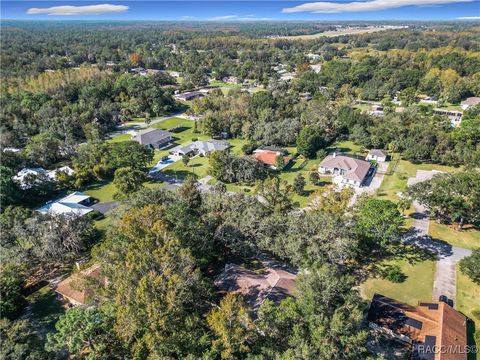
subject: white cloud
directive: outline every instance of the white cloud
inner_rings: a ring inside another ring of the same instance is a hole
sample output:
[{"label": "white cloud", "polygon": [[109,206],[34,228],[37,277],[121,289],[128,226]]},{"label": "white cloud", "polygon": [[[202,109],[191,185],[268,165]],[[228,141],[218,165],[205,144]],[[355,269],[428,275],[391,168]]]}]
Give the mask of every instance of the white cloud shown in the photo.
[{"label": "white cloud", "polygon": [[340,3],[336,2],[317,2],[307,3],[293,7],[283,9],[282,12],[287,13],[305,12],[322,13],[360,12],[382,10],[402,7],[405,6],[429,6],[456,3],[472,2],[475,0],[370,0],[366,1],[355,1],[346,3],[344,2]]},{"label": "white cloud", "polygon": [[265,21],[272,20],[274,19],[265,17],[259,18],[254,15],[248,14],[250,15],[241,16],[235,15],[217,16],[209,19],[209,20],[214,21]]},{"label": "white cloud", "polygon": [[225,16],[220,16],[212,17],[210,20],[216,21],[229,20],[235,19],[239,17],[236,15],[227,15]]},{"label": "white cloud", "polygon": [[462,17],[458,17],[455,19],[462,20],[480,20],[480,16],[466,16]]},{"label": "white cloud", "polygon": [[129,8],[129,6],[122,5],[102,4],[97,5],[77,6],[64,5],[66,6],[57,6],[46,8],[30,8],[27,10],[27,14],[42,14],[62,16],[89,15],[95,15],[126,12]]}]

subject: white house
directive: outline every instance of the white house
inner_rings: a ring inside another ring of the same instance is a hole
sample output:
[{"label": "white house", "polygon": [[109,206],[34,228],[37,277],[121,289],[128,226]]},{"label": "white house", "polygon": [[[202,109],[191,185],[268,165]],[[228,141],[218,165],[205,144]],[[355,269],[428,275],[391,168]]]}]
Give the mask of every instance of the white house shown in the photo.
[{"label": "white house", "polygon": [[47,176],[53,180],[56,180],[57,176],[57,175],[59,172],[63,172],[67,174],[68,176],[72,176],[74,174],[74,170],[68,166],[64,166],[47,172]]},{"label": "white house", "polygon": [[52,201],[48,202],[43,206],[35,211],[37,211],[43,214],[69,214],[74,213],[82,216],[94,211],[93,209],[88,206],[92,204],[92,199],[89,195],[76,191],[56,201]]},{"label": "white house", "polygon": [[30,168],[27,167],[20,170],[13,178],[14,181],[18,183],[21,189],[28,189],[32,187],[33,185],[31,181],[28,180],[43,175],[48,176],[47,172],[44,168],[40,167]]},{"label": "white house", "polygon": [[388,155],[384,150],[376,149],[372,149],[370,150],[369,151],[367,157],[366,155],[366,160],[369,161],[385,162],[387,159]]},{"label": "white house", "polygon": [[220,140],[211,139],[207,141],[196,141],[191,143],[187,145],[180,145],[170,150],[170,154],[180,156],[187,155],[200,155],[204,156],[209,154],[215,151],[224,151],[231,147],[231,146],[228,142]]},{"label": "white house", "polygon": [[370,162],[354,158],[333,153],[332,155],[328,155],[320,164],[318,169],[319,173],[325,175],[325,174],[333,176],[333,182],[339,185],[347,185],[356,187],[360,187],[367,176],[371,167]]}]

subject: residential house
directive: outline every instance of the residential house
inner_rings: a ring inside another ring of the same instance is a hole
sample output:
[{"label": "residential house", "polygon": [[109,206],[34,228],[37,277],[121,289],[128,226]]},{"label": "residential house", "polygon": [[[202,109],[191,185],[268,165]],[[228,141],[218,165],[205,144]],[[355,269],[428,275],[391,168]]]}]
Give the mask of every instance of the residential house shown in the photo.
[{"label": "residential house", "polygon": [[321,59],[321,55],[319,54],[309,53],[306,55],[308,59],[313,61],[317,61]]},{"label": "residential house", "polygon": [[88,206],[92,205],[93,200],[90,196],[80,192],[76,191],[56,201],[52,201],[48,202],[43,206],[36,210],[37,211],[43,214],[76,214],[83,216],[95,210]]},{"label": "residential house", "polygon": [[215,151],[224,151],[230,148],[231,146],[227,141],[211,139],[206,141],[196,141],[191,143],[187,145],[180,145],[170,150],[170,154],[180,156],[187,155],[200,155],[205,156]]},{"label": "residential house", "polygon": [[322,66],[321,64],[311,64],[310,63],[309,68],[316,73],[320,73]]},{"label": "residential house", "polygon": [[264,256],[260,256],[259,259],[262,267],[260,269],[252,270],[240,265],[234,264],[226,264],[224,270],[217,278],[214,283],[223,293],[232,292],[243,296],[247,305],[252,308],[254,312],[258,310],[258,308],[264,301],[268,299],[274,302],[278,302],[283,299],[292,295],[295,290],[295,280],[298,272],[295,269]]},{"label": "residential house", "polygon": [[194,91],[190,92],[182,93],[174,95],[175,98],[181,100],[186,101],[190,101],[196,98],[205,96],[206,95],[202,92],[198,91]]},{"label": "residential house", "polygon": [[159,129],[151,128],[141,130],[132,137],[132,140],[134,140],[145,146],[158,149],[170,145],[173,139],[171,133],[167,131]]},{"label": "residential house", "polygon": [[371,167],[371,163],[367,161],[334,153],[329,155],[321,162],[318,170],[320,174],[331,174],[333,177],[333,182],[339,185],[348,185],[358,187],[360,187],[368,175]]},{"label": "residential house", "polygon": [[460,125],[463,116],[463,112],[454,110],[440,109],[437,108],[433,109],[433,114],[447,116],[449,119],[452,127],[456,127]]},{"label": "residential house", "polygon": [[59,283],[55,290],[60,295],[73,306],[79,306],[87,304],[93,298],[96,289],[100,286],[104,287],[108,284],[108,280],[103,274],[100,265],[94,265],[86,269],[73,274]]},{"label": "residential house", "polygon": [[377,149],[373,149],[369,150],[367,157],[366,155],[366,160],[369,161],[385,162],[387,159],[388,155],[386,151],[385,150]]},{"label": "residential house", "polygon": [[475,106],[480,104],[480,97],[470,97],[465,100],[461,102],[461,106],[463,110],[467,110],[470,107]]},{"label": "residential house", "polygon": [[466,360],[467,332],[467,318],[448,304],[443,302],[431,301],[419,302],[417,306],[411,306],[379,294],[374,294],[367,317],[370,328],[397,340],[410,344],[412,351],[412,358],[428,360]]},{"label": "residential house", "polygon": [[60,171],[61,172],[65,173],[66,175],[71,176],[74,174],[74,170],[68,166],[64,166],[47,172],[47,176],[51,179],[56,181],[57,175]]},{"label": "residential house", "polygon": [[372,105],[371,108],[372,109],[368,111],[368,114],[375,116],[384,116],[384,114],[383,107],[379,105]]},{"label": "residential house", "polygon": [[283,165],[282,169],[289,164],[292,159],[290,156],[286,155],[284,150],[279,148],[273,147],[263,146],[253,151],[253,158],[265,165],[277,171],[277,159],[280,155],[283,159]]},{"label": "residential house", "polygon": [[40,167],[27,167],[20,170],[12,179],[18,184],[21,189],[27,189],[31,188],[36,181],[38,177],[44,176],[48,176],[47,172],[44,168]]}]

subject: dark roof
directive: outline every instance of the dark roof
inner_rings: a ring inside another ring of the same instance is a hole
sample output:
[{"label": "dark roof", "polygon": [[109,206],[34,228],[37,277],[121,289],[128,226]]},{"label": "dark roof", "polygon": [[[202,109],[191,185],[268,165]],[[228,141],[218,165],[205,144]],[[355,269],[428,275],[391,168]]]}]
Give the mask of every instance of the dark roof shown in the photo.
[{"label": "dark roof", "polygon": [[167,131],[159,129],[155,129],[149,128],[151,129],[140,130],[137,134],[133,136],[133,139],[139,142],[144,145],[155,144],[161,142],[165,142],[171,139],[171,133]]},{"label": "dark roof", "polygon": [[444,352],[433,357],[428,350],[426,345],[448,348],[461,348],[467,345],[466,317],[444,302],[420,302],[416,307],[401,303],[395,300],[379,294],[375,294],[372,300],[368,314],[368,321],[376,324],[381,327],[391,330],[394,334],[406,336],[416,344],[423,344],[423,347],[415,347],[416,356],[420,356],[421,359],[450,360],[467,360],[466,354]]}]

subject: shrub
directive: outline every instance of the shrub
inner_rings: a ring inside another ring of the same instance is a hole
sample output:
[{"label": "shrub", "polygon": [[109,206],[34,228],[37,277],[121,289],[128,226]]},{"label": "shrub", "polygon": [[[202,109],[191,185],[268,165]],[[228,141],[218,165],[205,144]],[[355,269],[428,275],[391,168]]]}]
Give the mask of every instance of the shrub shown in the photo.
[{"label": "shrub", "polygon": [[400,267],[396,265],[391,265],[393,266],[389,266],[386,270],[385,269],[382,275],[383,278],[390,281],[394,283],[401,283],[405,281],[406,279],[406,275],[401,271]]}]

